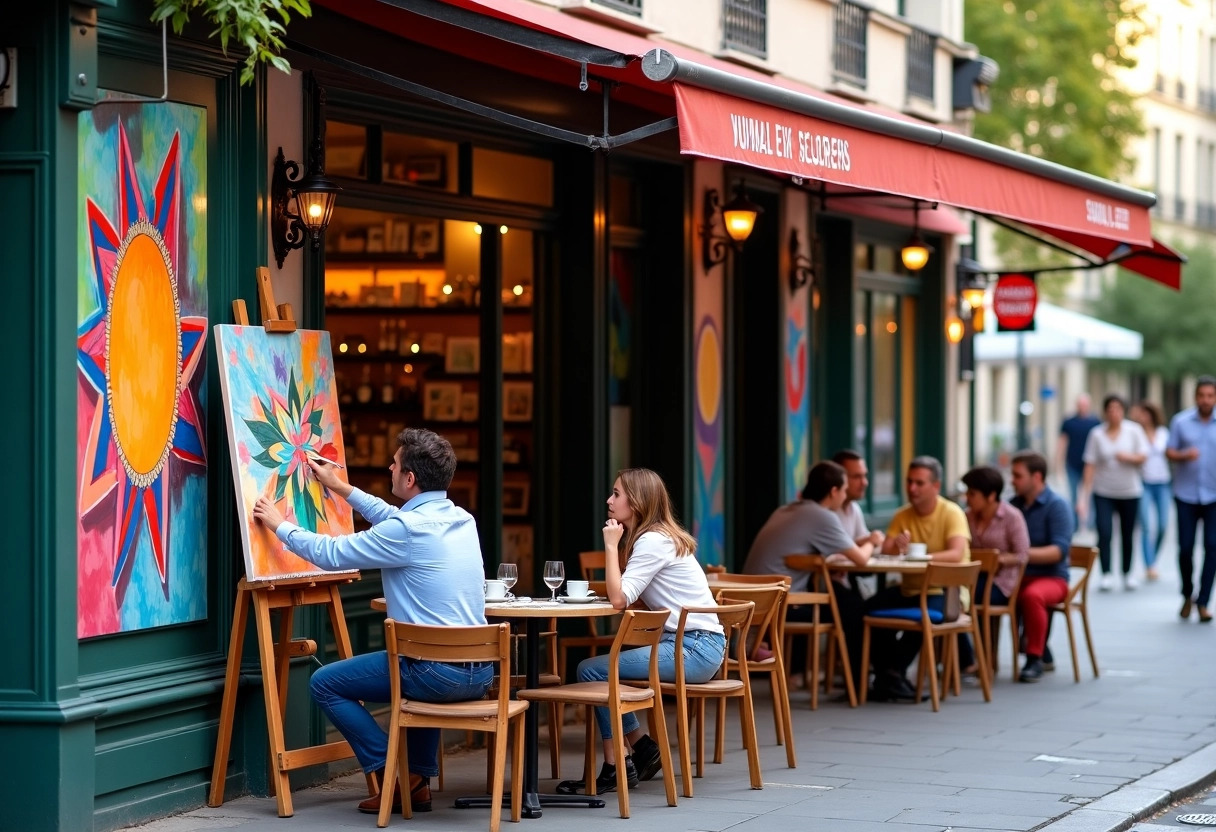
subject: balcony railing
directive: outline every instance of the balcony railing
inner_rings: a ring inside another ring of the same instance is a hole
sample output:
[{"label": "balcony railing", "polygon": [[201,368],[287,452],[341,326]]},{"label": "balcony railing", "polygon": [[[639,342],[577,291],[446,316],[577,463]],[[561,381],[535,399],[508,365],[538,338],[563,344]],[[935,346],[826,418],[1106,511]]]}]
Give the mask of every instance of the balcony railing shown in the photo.
[{"label": "balcony railing", "polygon": [[766,8],[767,0],[723,0],[723,37],[724,47],[742,52],[762,58],[767,57],[767,21]]},{"label": "balcony railing", "polygon": [[919,29],[913,29],[907,39],[907,59],[906,92],[909,97],[916,97],[930,102],[934,101],[936,37]]},{"label": "balcony railing", "polygon": [[640,17],[642,14],[642,0],[592,0],[595,4],[628,14]]},{"label": "balcony railing", "polygon": [[867,81],[867,42],[868,8],[847,0],[840,0],[835,10],[834,34],[833,77],[837,80],[844,80],[864,88]]}]

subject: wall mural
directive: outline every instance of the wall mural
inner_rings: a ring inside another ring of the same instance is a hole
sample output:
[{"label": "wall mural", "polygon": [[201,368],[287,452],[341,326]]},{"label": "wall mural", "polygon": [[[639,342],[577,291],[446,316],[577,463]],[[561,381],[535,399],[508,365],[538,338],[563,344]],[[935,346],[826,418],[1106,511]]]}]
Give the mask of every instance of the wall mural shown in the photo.
[{"label": "wall mural", "polygon": [[787,300],[785,311],[783,364],[785,413],[784,446],[784,497],[787,502],[797,499],[805,482],[810,452],[809,444],[810,396],[808,364],[809,358],[807,316],[808,287],[799,287]]},{"label": "wall mural", "polygon": [[286,550],[276,536],[252,518],[253,504],[260,495],[272,498],[287,519],[310,531],[338,535],[353,532],[352,508],[320,485],[305,462],[308,455],[318,455],[345,465],[345,459],[329,332],[304,330],[283,334],[267,333],[263,327],[218,325],[214,328],[229,445],[232,460],[247,579],[254,580],[304,575],[320,569]]},{"label": "wall mural", "polygon": [[206,110],[176,103],[140,104],[105,104],[78,116],[79,149],[77,462],[79,467],[78,516],[78,634],[81,638],[203,619],[207,614],[207,476],[204,421],[206,389],[204,351],[207,321]]},{"label": "wall mural", "polygon": [[709,565],[724,563],[725,524],[724,505],[724,468],[722,456],[723,421],[722,414],[723,382],[723,359],[719,316],[705,315],[700,319],[695,337],[694,368],[695,401],[694,414],[695,429],[694,476],[694,535],[697,540],[699,561]]}]

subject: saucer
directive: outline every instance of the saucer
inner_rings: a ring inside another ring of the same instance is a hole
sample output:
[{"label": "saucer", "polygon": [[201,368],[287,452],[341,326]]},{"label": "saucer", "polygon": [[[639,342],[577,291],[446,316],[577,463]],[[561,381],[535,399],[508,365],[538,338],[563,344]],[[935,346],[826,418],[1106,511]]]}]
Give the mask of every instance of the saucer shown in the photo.
[{"label": "saucer", "polygon": [[581,604],[591,603],[597,601],[604,600],[594,595],[588,595],[583,597],[559,596],[557,600],[562,603]]},{"label": "saucer", "polygon": [[932,557],[928,555],[920,556],[906,555],[904,559],[909,562],[928,562],[932,560]]}]

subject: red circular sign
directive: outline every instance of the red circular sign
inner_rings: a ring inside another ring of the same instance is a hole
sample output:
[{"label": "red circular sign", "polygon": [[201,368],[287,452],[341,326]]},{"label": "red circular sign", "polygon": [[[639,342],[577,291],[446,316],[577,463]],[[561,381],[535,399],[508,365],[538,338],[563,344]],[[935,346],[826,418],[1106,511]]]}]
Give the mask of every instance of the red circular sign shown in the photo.
[{"label": "red circular sign", "polygon": [[1025,274],[1008,274],[1000,277],[995,286],[993,297],[993,309],[1000,327],[1006,330],[1024,330],[1030,328],[1033,323],[1037,301],[1037,288],[1033,278]]}]

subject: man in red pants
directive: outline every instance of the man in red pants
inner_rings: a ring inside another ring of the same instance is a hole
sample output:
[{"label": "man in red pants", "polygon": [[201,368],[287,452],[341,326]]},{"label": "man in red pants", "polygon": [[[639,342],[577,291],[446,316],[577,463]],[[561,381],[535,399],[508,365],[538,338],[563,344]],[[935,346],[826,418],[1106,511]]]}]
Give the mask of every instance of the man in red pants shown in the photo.
[{"label": "man in red pants", "polygon": [[1029,559],[1019,594],[1018,603],[1026,646],[1027,661],[1019,677],[1020,682],[1038,682],[1043,674],[1049,615],[1048,605],[1063,602],[1068,588],[1069,551],[1075,526],[1072,511],[1067,501],[1046,485],[1047,461],[1040,453],[1026,451],[1013,456],[1010,479],[1017,495],[1010,501],[1025,517],[1030,539]]}]

